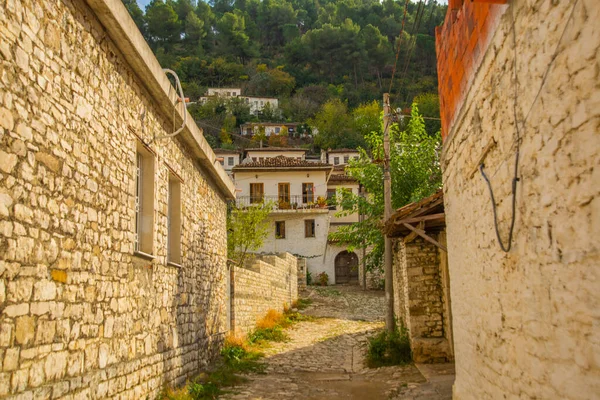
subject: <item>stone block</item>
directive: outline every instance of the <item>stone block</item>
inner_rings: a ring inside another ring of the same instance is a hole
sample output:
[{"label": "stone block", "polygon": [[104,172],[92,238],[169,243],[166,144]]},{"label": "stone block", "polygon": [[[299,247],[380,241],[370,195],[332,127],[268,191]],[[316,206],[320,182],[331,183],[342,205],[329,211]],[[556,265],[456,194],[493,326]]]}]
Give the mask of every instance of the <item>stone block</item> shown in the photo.
[{"label": "stone block", "polygon": [[24,346],[26,346],[32,343],[35,335],[35,318],[30,316],[22,316],[15,319],[15,336],[16,342]]}]

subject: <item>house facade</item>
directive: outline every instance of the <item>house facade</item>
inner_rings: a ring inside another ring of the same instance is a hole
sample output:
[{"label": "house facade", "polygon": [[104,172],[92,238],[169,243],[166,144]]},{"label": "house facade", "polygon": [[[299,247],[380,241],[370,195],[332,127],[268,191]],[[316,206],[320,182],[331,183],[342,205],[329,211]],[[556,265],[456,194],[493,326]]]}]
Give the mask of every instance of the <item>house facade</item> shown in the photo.
[{"label": "house facade", "polygon": [[350,160],[354,159],[358,159],[360,154],[356,149],[333,149],[326,152],[322,151],[322,158],[325,158],[326,162],[332,165],[337,166],[343,166],[348,164]]},{"label": "house facade", "polygon": [[493,2],[450,0],[445,23],[436,29],[436,41],[443,141],[442,165],[456,373],[453,399],[529,398],[546,399],[593,399],[600,393],[600,318],[599,311],[600,219],[600,140],[598,132],[600,101],[598,86],[600,36],[597,28],[600,17],[599,1],[530,2],[526,1]]},{"label": "house facade", "polygon": [[265,107],[269,107],[273,110],[278,110],[278,99],[271,97],[242,96],[242,88],[208,88],[205,96],[201,96],[198,101],[201,103],[205,103],[208,99],[216,97],[225,98],[239,98],[249,106],[251,113],[257,115],[263,111]]},{"label": "house facade", "polygon": [[[263,202],[270,202],[275,206],[269,217],[270,231],[259,252],[272,253],[288,252],[298,257],[306,258],[308,271],[314,276],[321,272],[327,272],[323,262],[329,227],[329,211],[326,204],[327,182],[332,167],[324,163],[312,163],[301,159],[271,154],[273,156],[259,159],[246,158],[241,164],[233,168],[235,185],[238,192],[236,201],[239,208]],[[331,283],[333,283],[333,276],[329,274]]]},{"label": "house facade", "polygon": [[121,1],[44,1],[16,0],[2,10],[0,41],[4,77],[0,81],[0,243],[0,397],[26,399],[59,398],[112,398],[129,399],[156,398],[164,384],[182,384],[218,355],[227,328],[226,201],[234,198],[234,188],[190,114],[177,137],[164,138],[181,124],[186,111],[177,105],[176,93]]},{"label": "house facade", "polygon": [[254,122],[252,123],[247,123],[240,125],[240,131],[241,135],[248,136],[253,136],[260,133],[264,132],[265,136],[269,137],[273,135],[292,135],[297,131],[298,123],[281,123],[259,122]]},{"label": "house facade", "polygon": [[246,148],[243,153],[244,154],[243,159],[249,159],[255,161],[261,160],[267,158],[282,156],[296,159],[301,160],[305,160],[307,150],[299,148],[279,147],[265,147],[261,148]]},{"label": "house facade", "polygon": [[237,150],[217,148],[213,150],[216,155],[218,161],[229,176],[231,176],[233,167],[237,166],[241,161],[241,151]]}]

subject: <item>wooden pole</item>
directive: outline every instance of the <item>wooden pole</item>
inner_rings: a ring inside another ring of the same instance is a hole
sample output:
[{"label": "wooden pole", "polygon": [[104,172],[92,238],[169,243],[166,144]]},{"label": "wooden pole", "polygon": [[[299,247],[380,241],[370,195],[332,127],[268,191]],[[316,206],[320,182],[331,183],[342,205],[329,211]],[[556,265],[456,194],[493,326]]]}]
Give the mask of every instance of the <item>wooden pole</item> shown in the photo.
[{"label": "wooden pole", "polygon": [[[391,193],[390,156],[390,144],[389,133],[391,122],[391,111],[389,103],[389,94],[384,92],[383,99],[383,107],[384,113],[383,117],[384,131],[384,178],[384,222],[389,220],[392,214]],[[385,245],[384,256],[385,289],[386,309],[386,330],[390,333],[394,331],[395,327],[393,292],[392,246],[391,240],[388,236],[384,234]]]}]

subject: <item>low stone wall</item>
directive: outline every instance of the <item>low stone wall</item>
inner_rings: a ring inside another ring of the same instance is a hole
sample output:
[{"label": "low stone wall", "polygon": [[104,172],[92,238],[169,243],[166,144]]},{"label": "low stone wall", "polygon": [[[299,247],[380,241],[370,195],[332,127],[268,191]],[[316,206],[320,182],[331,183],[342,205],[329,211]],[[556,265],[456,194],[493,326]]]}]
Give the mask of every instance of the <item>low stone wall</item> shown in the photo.
[{"label": "low stone wall", "polygon": [[[453,357],[451,347],[451,335],[450,318],[445,317],[450,310],[446,305],[445,288],[449,287],[443,281],[441,267],[444,256],[436,246],[420,238],[417,238],[407,244],[401,239],[394,239],[394,309],[396,317],[409,330],[414,362],[426,363],[451,361]],[[429,234],[437,239],[443,235],[435,234]]]},{"label": "low stone wall", "polygon": [[257,256],[243,267],[231,266],[231,330],[237,333],[247,333],[255,326],[256,322],[266,314],[270,308],[282,312],[285,303],[289,306],[298,298],[298,259],[289,253],[282,253],[277,255],[265,255]]}]

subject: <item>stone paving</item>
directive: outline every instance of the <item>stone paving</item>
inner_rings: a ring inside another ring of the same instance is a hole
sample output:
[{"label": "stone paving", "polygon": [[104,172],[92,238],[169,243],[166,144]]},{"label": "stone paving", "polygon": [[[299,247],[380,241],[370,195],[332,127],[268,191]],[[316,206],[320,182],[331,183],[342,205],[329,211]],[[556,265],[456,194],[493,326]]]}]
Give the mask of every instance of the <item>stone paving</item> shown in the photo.
[{"label": "stone paving", "polygon": [[235,388],[222,398],[235,400],[242,399],[260,400],[267,399],[390,399],[451,400],[451,387],[454,376],[453,366],[445,365],[432,368],[412,365],[387,367],[372,369],[365,367],[365,355],[368,338],[384,327],[384,293],[379,291],[362,291],[358,286],[337,286],[324,288],[309,287],[300,297],[309,298],[314,302],[302,313],[313,316],[315,320],[298,323],[288,330],[290,341],[283,343],[275,343],[265,351],[266,374],[248,374],[249,381]]}]

